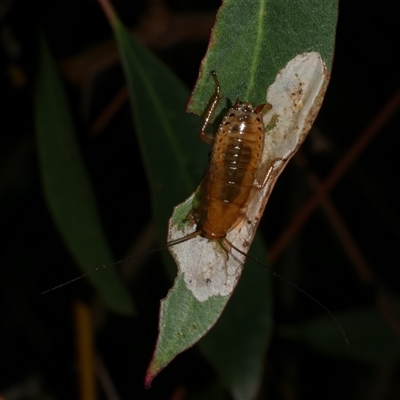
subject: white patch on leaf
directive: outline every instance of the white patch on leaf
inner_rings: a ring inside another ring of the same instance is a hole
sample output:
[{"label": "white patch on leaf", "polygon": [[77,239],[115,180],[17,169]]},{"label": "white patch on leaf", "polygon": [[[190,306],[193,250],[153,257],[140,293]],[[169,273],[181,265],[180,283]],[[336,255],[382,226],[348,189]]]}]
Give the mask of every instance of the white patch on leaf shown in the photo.
[{"label": "white patch on leaf", "polygon": [[[265,131],[264,146],[260,170],[267,171],[269,167],[273,166],[267,183],[262,189],[258,190],[250,202],[243,220],[227,234],[227,239],[244,252],[248,252],[259,222],[272,189],[278,177],[290,159],[304,140],[314,121],[320,108],[329,79],[329,74],[321,57],[317,52],[299,54],[287,64],[278,74],[274,83],[267,90],[267,102],[273,106],[264,116]],[[178,266],[179,272],[184,274],[184,280],[187,287],[199,301],[205,301],[211,296],[227,296],[231,294],[237,284],[245,260],[243,256],[233,249],[226,251],[219,242],[198,236],[187,241],[169,248]],[[168,237],[168,242],[184,237],[195,230],[196,226],[188,226],[183,229],[179,229],[177,224],[173,222],[177,215],[176,209],[183,205],[179,205],[175,209],[170,221]],[[194,194],[185,202],[192,202]]]}]

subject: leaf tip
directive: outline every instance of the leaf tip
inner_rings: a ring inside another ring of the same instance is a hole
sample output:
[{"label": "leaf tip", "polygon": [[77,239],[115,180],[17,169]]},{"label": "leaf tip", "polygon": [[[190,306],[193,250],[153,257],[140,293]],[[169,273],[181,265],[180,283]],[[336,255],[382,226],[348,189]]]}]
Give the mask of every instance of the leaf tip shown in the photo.
[{"label": "leaf tip", "polygon": [[154,371],[154,369],[153,362],[151,362],[146,372],[145,378],[144,381],[144,385],[145,389],[149,390],[154,379],[157,374],[157,371]]}]

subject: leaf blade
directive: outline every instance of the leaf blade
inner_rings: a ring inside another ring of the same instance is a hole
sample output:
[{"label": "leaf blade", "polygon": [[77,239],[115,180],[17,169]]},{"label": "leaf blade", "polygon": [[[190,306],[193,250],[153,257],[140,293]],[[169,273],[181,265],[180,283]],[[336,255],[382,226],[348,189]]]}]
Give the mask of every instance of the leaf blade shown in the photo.
[{"label": "leaf blade", "polygon": [[[250,100],[254,102],[264,102],[267,88],[274,80],[278,71],[291,59],[290,57],[306,51],[319,50],[318,46],[315,38],[308,39],[312,44],[302,42],[297,44],[293,32],[291,38],[295,43],[294,45],[290,45],[288,49],[283,49],[283,55],[280,57],[281,47],[276,43],[271,51],[267,48],[271,43],[259,47],[267,50],[269,64],[263,63],[266,60],[260,58],[256,61],[252,79],[250,74],[243,73],[246,69],[240,61],[243,57],[240,57],[241,51],[247,52],[248,48],[237,40],[235,28],[243,26],[241,22],[246,14],[246,9],[255,6],[259,11],[259,4],[265,2],[250,1],[245,4],[242,2],[234,2],[229,0],[225,2],[218,15],[218,23],[214,30],[214,35],[211,40],[208,52],[203,62],[199,80],[191,99],[188,109],[199,114],[203,112],[213,90],[213,84],[209,73],[211,69],[216,69],[224,92],[225,99],[233,101],[238,97],[244,100]],[[269,340],[270,330],[270,326],[262,329],[264,340],[254,353],[258,358],[253,362],[258,372],[257,377],[248,377],[241,381],[238,378],[244,370],[240,360],[236,360],[229,373],[223,379],[225,383],[235,395],[235,398],[253,398],[260,383],[261,369],[263,353]],[[135,62],[142,62],[147,55],[144,56],[142,49],[135,46],[131,49],[139,54],[134,63],[128,63],[129,55],[123,53],[128,49],[124,49],[120,42],[120,49],[123,60],[125,57],[125,68],[128,78],[133,89],[132,93],[135,103],[133,107],[136,120],[142,117],[140,110],[143,112],[145,108],[142,103],[139,110],[138,100],[143,103],[145,98],[145,91],[139,88],[141,95],[135,94],[135,86],[140,84],[139,80],[128,76],[135,73]],[[321,51],[324,55],[323,57],[329,66],[332,55],[336,20],[336,14],[335,7],[330,7],[335,10],[329,13],[330,23],[325,24],[329,27],[324,31],[329,32],[327,40],[323,41],[326,51]],[[194,157],[199,153],[195,151],[197,147],[196,142],[192,142],[189,133],[189,129],[187,135],[183,136],[180,132],[177,137],[181,144],[184,156],[189,158]],[[236,5],[239,7],[234,15],[238,18],[229,26],[220,30],[227,40],[231,37],[229,46],[226,46],[222,40],[218,42],[216,38],[218,30],[222,20],[231,18],[228,7],[233,7]],[[209,332],[204,345],[206,349],[214,346],[214,349],[219,349],[227,344],[223,334],[218,334],[213,337],[213,332],[218,330],[219,321],[215,328]],[[161,192],[156,190],[154,182],[168,182],[167,172],[168,168],[163,169],[162,173],[164,177],[160,180],[157,168],[150,168],[154,188],[152,189],[153,195],[160,196]],[[160,355],[158,360],[155,355],[149,368],[149,376],[152,378],[156,372],[162,369],[162,364],[166,365],[172,358],[168,361]],[[165,223],[166,217],[166,203],[171,204],[168,196],[162,199],[164,204],[160,204],[156,207],[155,214],[157,220]],[[279,2],[275,0],[267,3],[270,7],[270,14],[281,12],[281,6]],[[222,376],[224,367],[220,357],[216,357],[212,362]],[[146,145],[145,140],[142,136],[142,146],[145,150],[146,160],[151,156],[151,152]],[[264,318],[265,308],[253,316],[255,320]],[[257,292],[253,291],[254,295],[260,295],[261,299],[265,289],[265,285],[262,288],[258,287]],[[238,52],[232,60],[239,60],[239,63],[235,63],[227,56],[236,50]],[[274,30],[279,24],[274,21],[267,29]],[[168,74],[158,70],[158,71],[165,79],[169,79]],[[163,325],[160,319],[160,332],[159,341],[161,340]],[[143,118],[138,124],[142,124],[142,132],[146,126]],[[181,170],[178,168],[173,178],[179,177]],[[246,294],[241,294],[241,301],[246,303]],[[315,1],[308,1],[309,7],[310,11]],[[318,7],[319,12],[324,6],[320,1]],[[120,24],[115,19],[111,23],[115,26]],[[269,291],[268,296],[269,305],[271,303],[271,294]],[[177,346],[177,354],[182,351],[182,347]],[[282,3],[287,7],[292,3],[286,2]],[[332,1],[329,4],[334,6],[338,2]],[[245,333],[246,327],[241,324],[241,328]],[[184,147],[190,141],[194,145]],[[172,99],[177,100],[178,104],[182,104],[183,100]],[[176,212],[180,212],[183,216],[185,211],[179,211],[179,207]],[[268,309],[265,315],[270,316],[270,310]],[[151,68],[148,68],[146,72],[151,74]],[[187,207],[186,201],[181,207]],[[251,332],[247,331],[250,339],[251,337]],[[128,71],[131,66],[134,72]],[[171,100],[172,96],[167,96],[167,99]],[[151,379],[147,378],[147,383],[150,383]],[[213,352],[208,353],[212,358]],[[228,334],[237,334],[232,331]],[[192,178],[192,183],[197,180]],[[212,343],[207,342],[208,338]],[[304,32],[309,28],[304,28]],[[172,188],[174,188],[174,183],[172,183]],[[189,169],[190,173],[194,172]],[[193,128],[190,132],[194,132]],[[223,307],[221,304],[221,312]],[[222,331],[226,331],[225,327]],[[119,33],[116,33],[117,38]],[[301,3],[307,3],[307,1]]]},{"label": "leaf blade", "polygon": [[[113,258],[102,228],[91,183],[79,149],[69,108],[61,81],[43,35],[40,36],[40,56],[37,74],[35,97],[35,111],[37,142],[41,176],[44,195],[56,226],[66,246],[83,272],[87,272],[103,265],[112,263]],[[87,277],[99,291],[107,305],[114,310],[123,314],[133,314],[134,306],[127,290],[114,269],[104,269],[101,274],[91,274]]]}]

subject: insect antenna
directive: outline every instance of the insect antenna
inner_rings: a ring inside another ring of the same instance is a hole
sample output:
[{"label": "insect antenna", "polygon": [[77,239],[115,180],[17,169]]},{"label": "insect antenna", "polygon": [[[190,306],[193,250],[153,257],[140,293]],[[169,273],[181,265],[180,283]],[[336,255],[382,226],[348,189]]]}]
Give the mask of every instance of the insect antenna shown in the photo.
[{"label": "insect antenna", "polygon": [[328,313],[335,323],[340,331],[348,347],[350,347],[349,341],[340,323],[333,313],[323,304],[313,296],[301,288],[293,282],[286,278],[285,278],[278,273],[272,269],[268,267],[257,259],[247,254],[238,248],[225,238],[224,240],[229,246],[242,255],[246,258],[250,259],[251,261],[260,266],[265,270],[272,274],[274,276],[287,283],[293,287],[298,291],[313,301],[321,307]]},{"label": "insect antenna", "polygon": [[73,283],[94,273],[107,268],[111,268],[121,264],[127,261],[134,259],[154,253],[170,247],[177,244],[182,243],[195,237],[200,234],[200,230],[196,230],[190,234],[174,240],[167,243],[157,248],[154,248],[138,254],[128,256],[118,261],[109,264],[105,264],[101,266],[94,268],[81,275],[63,283],[41,292],[42,295],[58,289],[65,286]]},{"label": "insect antenna", "polygon": [[[117,266],[127,261],[151,254],[184,242],[196,237],[202,232],[198,229],[187,235],[169,242],[157,248],[154,248],[138,254],[128,256],[118,261],[100,266],[88,271],[85,273],[77,277],[63,283],[41,292],[41,294],[45,294],[70,284],[88,276],[100,270]],[[348,339],[340,323],[333,313],[323,304],[313,296],[288,279],[284,277],[255,258],[247,254],[231,243],[228,239],[224,238],[221,244],[225,243],[231,248],[246,258],[251,260],[254,263],[260,266],[274,276],[289,284],[305,296],[312,300],[327,312],[331,317],[340,331],[348,347],[350,347]]]}]

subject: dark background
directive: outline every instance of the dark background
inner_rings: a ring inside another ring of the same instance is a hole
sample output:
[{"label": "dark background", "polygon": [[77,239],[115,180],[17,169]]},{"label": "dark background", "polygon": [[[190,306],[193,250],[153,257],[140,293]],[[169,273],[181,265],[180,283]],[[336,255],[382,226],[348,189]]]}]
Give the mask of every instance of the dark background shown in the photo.
[{"label": "dark background", "polygon": [[[80,274],[57,234],[42,196],[36,155],[32,105],[37,48],[36,35],[38,26],[43,26],[54,56],[61,66],[72,57],[112,37],[108,23],[95,0],[61,2],[2,0],[0,4],[0,158],[0,223],[2,234],[0,258],[0,394],[7,399],[77,399],[72,306],[73,298],[92,299],[92,289],[84,281],[41,297],[40,292]],[[342,247],[340,238],[319,207],[275,265],[280,272],[335,311],[375,305],[377,294],[384,290],[397,303],[399,290],[398,247],[400,234],[399,197],[399,112],[395,112],[330,194],[374,277],[374,283],[366,284]],[[302,149],[309,162],[308,170],[298,169],[295,159],[280,178],[263,218],[261,229],[270,248],[312,192],[305,182],[293,184],[311,170],[323,179],[332,169],[400,87],[398,13],[387,0],[377,3],[343,1],[340,5],[336,50],[331,81],[323,106],[312,133]],[[86,163],[94,184],[104,226],[116,259],[123,257],[151,220],[148,190],[133,130],[128,101],[124,103],[112,119],[96,134],[90,133],[96,119],[124,82],[121,66],[114,64],[96,74],[87,102],[88,89],[69,78],[68,67],[62,69]],[[121,398],[170,399],[199,392],[216,379],[214,372],[195,347],[181,355],[157,377],[150,392],[142,388],[143,377],[156,340],[159,300],[164,297],[170,285],[157,255],[146,257],[131,284],[132,294],[138,306],[138,316],[130,319],[107,313],[97,331],[97,349]],[[373,365],[328,358],[296,345],[274,337],[265,367],[265,383],[259,398],[307,399],[312,397],[330,399],[399,399],[398,360]],[[191,88],[194,84],[200,62],[206,50],[208,35],[194,40],[181,38],[177,41],[154,43],[150,46]],[[276,286],[276,324],[301,321],[320,314],[322,310],[278,280]],[[134,30],[148,13],[152,2],[119,0],[112,2],[125,24]],[[215,15],[219,1],[170,1],[158,2],[172,13]],[[293,266],[293,257],[300,258],[302,269]],[[100,388],[100,398],[106,398]]]}]

